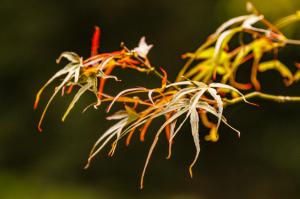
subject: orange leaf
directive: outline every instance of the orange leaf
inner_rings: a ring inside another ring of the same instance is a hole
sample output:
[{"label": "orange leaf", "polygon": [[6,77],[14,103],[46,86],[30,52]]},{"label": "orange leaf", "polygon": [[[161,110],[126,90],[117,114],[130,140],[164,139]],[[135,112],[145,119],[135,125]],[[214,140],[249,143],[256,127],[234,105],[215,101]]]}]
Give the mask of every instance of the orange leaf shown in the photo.
[{"label": "orange leaf", "polygon": [[[170,124],[166,125],[165,129],[166,137],[169,142],[170,139],[170,133],[171,135],[170,130]],[[166,121],[170,118],[170,114],[167,114],[165,115]]]},{"label": "orange leaf", "polygon": [[162,82],[162,86],[160,87],[165,88],[166,87],[167,81],[167,73],[161,66],[160,69],[162,71],[163,75]]},{"label": "orange leaf", "polygon": [[140,136],[140,141],[144,142],[145,138],[145,133],[146,135],[147,130],[151,123],[153,119],[154,118],[150,118],[145,124],[141,130],[139,131],[141,131]]},{"label": "orange leaf", "polygon": [[129,133],[126,139],[126,146],[129,146],[131,139],[136,128],[133,128]]},{"label": "orange leaf", "polygon": [[70,94],[74,86],[74,84],[73,84],[71,85],[70,85],[67,91],[67,94]]},{"label": "orange leaf", "polygon": [[[100,81],[100,83],[98,91],[98,99],[100,100],[102,99],[102,95],[104,88],[104,87],[106,80],[105,78],[101,78]],[[105,75],[110,75],[110,74],[114,68],[114,65],[110,67],[105,70]]]},{"label": "orange leaf", "polygon": [[39,94],[38,96],[37,94],[36,99],[34,105],[34,109],[38,109],[37,108],[40,98]]}]

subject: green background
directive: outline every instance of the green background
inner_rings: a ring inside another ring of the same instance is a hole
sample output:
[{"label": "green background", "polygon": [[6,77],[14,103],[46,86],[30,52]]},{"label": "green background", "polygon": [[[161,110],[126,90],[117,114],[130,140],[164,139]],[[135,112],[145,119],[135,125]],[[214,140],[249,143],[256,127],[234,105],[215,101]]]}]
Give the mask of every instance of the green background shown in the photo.
[{"label": "green background", "polygon": [[[194,156],[195,151],[188,124],[180,133],[175,141],[172,160],[166,160],[167,150],[166,140],[162,139],[150,163],[146,177],[144,190],[139,190],[139,177],[155,130],[161,123],[155,123],[146,138],[146,142],[141,144],[136,136],[129,147],[120,144],[113,159],[106,156],[107,149],[95,159],[90,169],[83,169],[90,149],[94,142],[112,123],[105,120],[106,115],[104,109],[87,111],[84,115],[80,111],[94,99],[86,94],[74,109],[65,123],[59,121],[71,99],[70,96],[58,97],[50,107],[45,119],[43,133],[38,133],[36,128],[42,107],[53,90],[53,86],[48,88],[42,98],[40,109],[34,111],[32,107],[36,93],[46,80],[62,67],[55,64],[55,60],[63,50],[74,51],[84,57],[89,56],[91,38],[95,24],[102,28],[101,47],[100,52],[107,52],[119,49],[120,42],[124,41],[129,48],[136,47],[140,37],[146,36],[148,42],[155,44],[149,55],[153,65],[162,66],[168,71],[169,76],[172,80],[184,62],[180,57],[185,52],[192,51],[225,20],[238,15],[245,14],[245,0],[205,0],[165,1],[161,0],[141,1],[136,0],[120,1],[97,0],[73,1],[1,0],[0,5],[0,83],[1,90],[0,133],[0,199],[62,199],[66,198],[79,199],[110,198],[157,198],[188,199],[201,198],[205,199],[234,198],[300,198],[300,135],[299,104],[279,104],[257,100],[259,108],[243,104],[225,109],[225,115],[231,124],[242,132],[240,140],[230,129],[222,125],[220,129],[220,141],[216,143],[202,142],[200,158],[194,169],[194,179],[189,179],[188,166]],[[293,13],[300,8],[300,2],[295,0],[254,0],[255,5],[271,20]],[[122,89],[140,85],[151,87],[159,86],[159,79],[132,71],[117,71],[125,83],[111,83],[106,89],[112,93],[116,93]],[[299,95],[299,83],[289,88],[285,88],[279,75],[275,71],[258,75],[266,92],[277,94]],[[278,56],[289,65],[300,61],[300,47],[289,47]],[[300,25],[298,22],[285,30],[289,37],[300,39]]]}]

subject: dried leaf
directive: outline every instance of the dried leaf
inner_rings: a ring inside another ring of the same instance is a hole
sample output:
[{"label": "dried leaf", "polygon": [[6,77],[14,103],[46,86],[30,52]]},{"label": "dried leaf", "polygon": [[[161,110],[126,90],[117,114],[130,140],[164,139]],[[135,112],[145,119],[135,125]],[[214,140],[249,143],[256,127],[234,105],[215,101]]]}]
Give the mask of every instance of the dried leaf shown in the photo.
[{"label": "dried leaf", "polygon": [[199,130],[199,116],[196,108],[195,108],[191,110],[190,122],[191,124],[192,134],[194,142],[194,144],[196,148],[196,154],[193,161],[190,166],[189,168],[190,176],[193,177],[193,174],[192,169],[198,158],[200,151],[200,147]]}]

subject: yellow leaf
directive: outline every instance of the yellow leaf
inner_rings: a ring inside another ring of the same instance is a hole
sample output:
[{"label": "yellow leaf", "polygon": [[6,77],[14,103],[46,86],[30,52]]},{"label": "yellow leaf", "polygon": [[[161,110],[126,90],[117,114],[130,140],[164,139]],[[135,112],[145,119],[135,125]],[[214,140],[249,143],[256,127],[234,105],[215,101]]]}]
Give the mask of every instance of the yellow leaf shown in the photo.
[{"label": "yellow leaf", "polygon": [[294,78],[295,82],[296,81],[300,80],[300,70],[298,70],[295,75]]},{"label": "yellow leaf", "polygon": [[268,70],[276,70],[280,73],[282,77],[286,78],[288,81],[287,83],[288,85],[293,82],[294,78],[293,75],[287,66],[280,62],[281,61],[275,60],[271,60],[273,61],[268,61],[260,63],[258,67],[258,69],[260,72],[264,72]]},{"label": "yellow leaf", "polygon": [[285,26],[298,21],[300,20],[300,10],[297,10],[295,14],[287,16],[281,19],[277,22],[276,21],[275,26],[279,28],[283,28]]},{"label": "yellow leaf", "polygon": [[197,53],[198,54],[192,53],[187,53],[182,56],[184,58],[193,58],[197,60],[198,59],[208,59],[213,57],[215,49],[214,47],[209,47],[211,48],[208,48],[202,51]]},{"label": "yellow leaf", "polygon": [[210,130],[209,134],[205,136],[204,140],[205,139],[207,141],[217,142],[219,138],[219,134],[218,134],[216,126],[213,126]]}]

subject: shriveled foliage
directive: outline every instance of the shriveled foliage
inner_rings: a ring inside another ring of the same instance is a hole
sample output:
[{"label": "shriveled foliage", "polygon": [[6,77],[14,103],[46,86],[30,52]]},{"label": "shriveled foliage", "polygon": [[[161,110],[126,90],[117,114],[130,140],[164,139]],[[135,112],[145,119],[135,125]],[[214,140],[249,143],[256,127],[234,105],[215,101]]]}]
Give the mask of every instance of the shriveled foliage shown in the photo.
[{"label": "shriveled foliage", "polygon": [[[300,10],[292,15],[283,18],[274,23],[267,20],[252,4],[248,3],[247,8],[250,14],[236,17],[225,22],[193,53],[185,53],[182,57],[188,60],[179,72],[176,80],[172,82],[168,80],[166,71],[161,67],[159,71],[153,67],[147,57],[150,50],[153,46],[146,44],[145,37],[141,37],[138,47],[129,50],[123,43],[120,50],[106,53],[98,53],[100,34],[100,29],[96,27],[92,41],[91,56],[85,60],[74,52],[63,52],[57,60],[58,64],[62,58],[67,59],[69,63],[51,77],[37,93],[34,108],[37,108],[40,97],[45,88],[59,78],[63,78],[55,88],[54,92],[48,101],[43,111],[37,128],[41,131],[41,125],[46,112],[53,99],[59,92],[70,93],[75,86],[78,90],[63,116],[61,121],[64,121],[82,95],[87,92],[92,93],[96,98],[95,102],[87,107],[97,107],[108,102],[106,109],[109,113],[115,103],[120,102],[124,103],[124,107],[106,119],[118,121],[101,135],[94,145],[90,153],[86,167],[87,169],[94,157],[107,145],[111,145],[109,156],[113,155],[120,140],[125,137],[125,144],[129,145],[132,136],[138,133],[141,141],[145,140],[147,130],[154,119],[164,118],[164,123],[157,129],[146,159],[141,178],[140,188],[143,188],[145,173],[155,147],[162,133],[165,132],[168,143],[169,153],[167,158],[171,158],[173,141],[185,123],[189,121],[196,152],[194,158],[189,167],[189,171],[192,178],[192,169],[198,159],[200,151],[200,135],[203,131],[199,127],[199,122],[209,129],[209,134],[204,136],[204,140],[215,142],[219,140],[218,129],[222,122],[229,127],[240,136],[240,131],[229,125],[223,114],[226,107],[243,101],[252,105],[257,105],[246,101],[251,98],[257,97],[278,102],[300,101],[300,96],[278,96],[259,92],[262,88],[257,74],[270,70],[277,70],[287,87],[300,79],[300,64],[296,62],[295,67],[289,67],[279,60],[277,55],[279,49],[283,49],[288,45],[298,45],[299,41],[287,38],[280,30],[285,26],[300,20]],[[143,87],[129,88],[119,92],[116,96],[112,96],[108,93],[104,92],[106,80],[110,78],[119,81],[113,72],[116,67],[133,69],[138,71],[156,75],[161,78],[161,86],[157,88],[147,88]],[[251,66],[251,72],[249,76],[249,82],[237,82],[238,68]],[[265,55],[273,54],[273,59],[265,60]],[[216,119],[211,121],[210,115]]]}]

